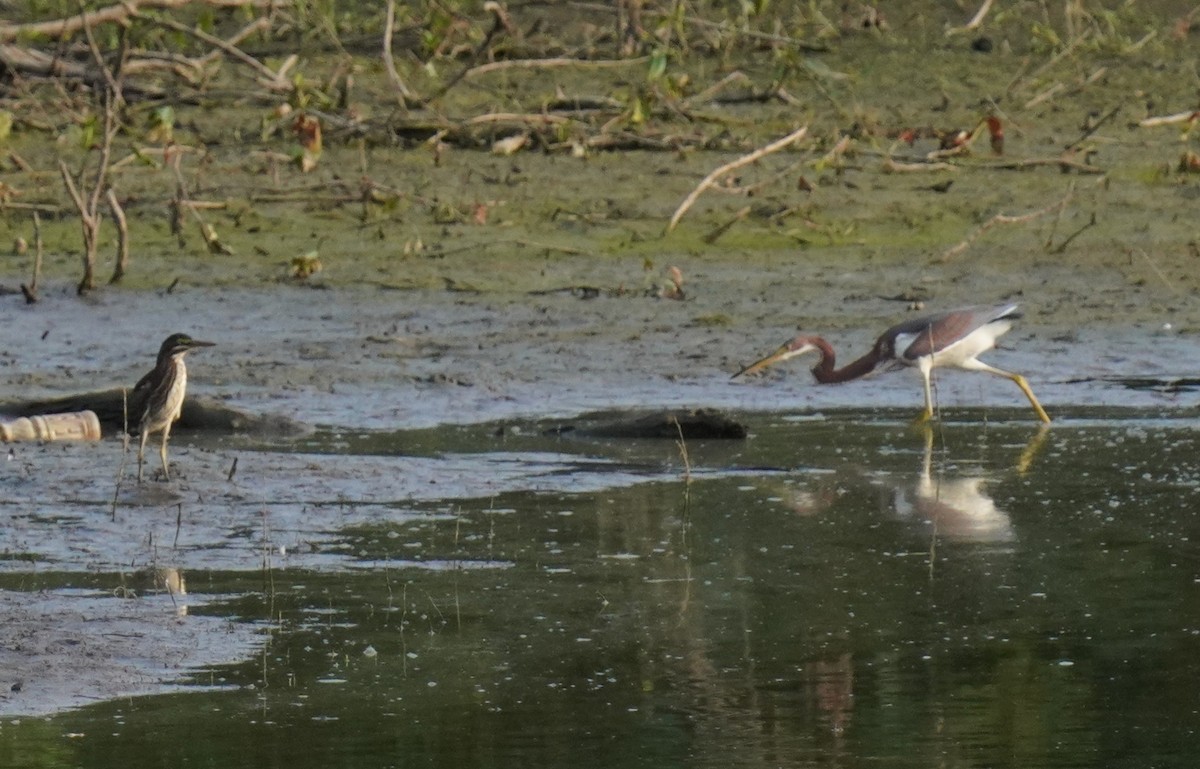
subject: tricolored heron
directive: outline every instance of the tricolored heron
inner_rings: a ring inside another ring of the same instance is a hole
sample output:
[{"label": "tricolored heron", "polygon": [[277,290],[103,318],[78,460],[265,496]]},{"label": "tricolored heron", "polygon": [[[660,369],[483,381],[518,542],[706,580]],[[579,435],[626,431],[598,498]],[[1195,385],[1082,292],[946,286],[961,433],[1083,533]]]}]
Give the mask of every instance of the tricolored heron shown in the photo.
[{"label": "tricolored heron", "polygon": [[191,349],[213,346],[212,342],[198,341],[186,334],[176,333],[168,337],[160,346],[155,367],[137,382],[131,396],[132,411],[137,417],[136,432],[139,436],[138,463],[138,483],[142,482],[144,452],[149,435],[155,432],[161,432],[160,454],[165,478],[169,481],[169,472],[167,459],[167,446],[172,425],[180,416],[186,392],[187,372],[184,357]]},{"label": "tricolored heron", "polygon": [[1037,415],[1046,424],[1051,420],[1039,403],[1024,376],[996,368],[978,360],[978,356],[995,346],[996,340],[1011,328],[1013,321],[1021,317],[1016,303],[991,307],[979,306],[963,308],[905,321],[890,328],[881,335],[867,354],[840,368],[835,368],[835,352],[829,343],[819,336],[800,335],[771,354],[739,371],[734,377],[756,372],[776,363],[811,352],[820,353],[820,359],[811,371],[819,383],[841,383],[864,377],[881,365],[917,367],[923,377],[925,409],[918,421],[926,421],[933,417],[931,375],[932,369],[947,367],[990,373],[1012,380],[1025,394]]}]

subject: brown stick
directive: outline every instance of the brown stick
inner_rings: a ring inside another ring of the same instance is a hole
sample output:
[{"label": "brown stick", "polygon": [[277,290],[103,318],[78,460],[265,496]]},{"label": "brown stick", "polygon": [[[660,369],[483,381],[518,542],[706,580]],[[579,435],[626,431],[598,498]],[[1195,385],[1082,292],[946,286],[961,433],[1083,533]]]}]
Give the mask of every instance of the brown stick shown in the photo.
[{"label": "brown stick", "polygon": [[107,202],[118,232],[117,256],[112,275],[109,281],[110,285],[120,282],[126,273],[128,265],[129,255],[128,231],[126,217],[113,189],[109,187],[107,191]]},{"label": "brown stick", "polygon": [[787,147],[803,138],[807,134],[808,127],[804,126],[785,137],[739,158],[716,169],[703,179],[699,185],[687,196],[677,209],[666,227],[666,232],[671,232],[682,217],[696,201],[703,192],[715,184],[720,177],[728,173],[751,163],[761,158]]},{"label": "brown stick", "polygon": [[243,51],[235,45],[193,27],[188,26],[167,18],[147,19],[148,21],[194,37],[219,49],[233,58],[257,72],[267,82],[263,84],[274,91],[289,91],[292,87],[284,78],[284,74],[289,65],[286,64],[277,72]]},{"label": "brown stick", "polygon": [[59,164],[61,175],[68,192],[78,211],[80,216],[84,249],[83,258],[84,274],[77,288],[77,293],[82,294],[94,289],[94,269],[96,242],[98,236],[99,222],[88,206],[76,185],[65,163],[60,159]]},{"label": "brown stick", "polygon": [[513,69],[529,70],[538,69],[566,68],[570,67],[591,69],[619,67],[642,64],[648,61],[650,57],[639,57],[626,59],[608,60],[587,60],[571,58],[528,59],[516,60],[505,60],[492,62],[471,68],[464,72],[462,78],[468,79],[486,74]]},{"label": "brown stick", "polygon": [[394,33],[395,17],[395,0],[388,0],[386,15],[385,29],[383,35],[383,47],[382,56],[388,76],[395,90],[401,108],[407,108],[408,102],[412,100],[413,96],[400,76],[396,68],[392,51],[392,38]]},{"label": "brown stick", "polygon": [[43,258],[44,248],[39,215],[35,209],[33,213],[34,231],[34,247],[35,251],[33,273],[29,285],[21,284],[20,288],[28,304],[36,303],[39,299],[38,294],[38,286]]},{"label": "brown stick", "polygon": [[974,17],[963,27],[947,29],[946,34],[947,36],[975,30],[982,25],[984,19],[992,7],[994,0],[986,0],[976,13]]},{"label": "brown stick", "polygon": [[[23,24],[0,23],[0,41],[11,41],[26,36],[33,38],[44,37],[55,39],[68,38],[86,27],[109,23],[123,23],[143,9],[174,9],[189,5],[193,0],[124,0],[111,6],[61,19]],[[282,4],[274,0],[205,0],[207,5],[217,7],[249,7],[273,9]]]}]

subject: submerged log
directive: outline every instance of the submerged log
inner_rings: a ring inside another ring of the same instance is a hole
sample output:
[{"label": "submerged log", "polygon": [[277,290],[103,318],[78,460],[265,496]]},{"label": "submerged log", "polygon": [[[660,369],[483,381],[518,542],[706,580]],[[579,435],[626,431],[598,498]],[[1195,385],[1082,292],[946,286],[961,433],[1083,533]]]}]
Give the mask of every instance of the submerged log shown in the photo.
[{"label": "submerged log", "polygon": [[552,431],[561,434],[569,433],[591,437],[630,439],[643,439],[730,440],[744,439],[749,435],[746,427],[723,413],[707,409],[677,411],[669,410],[645,414],[613,418],[610,414],[605,421],[593,424],[563,426]]},{"label": "submerged log", "polygon": [[[213,399],[188,395],[185,401],[180,418],[174,429],[222,432],[286,435],[302,433],[309,429],[303,423],[282,415],[257,415],[233,408]],[[0,402],[0,414],[15,417],[28,417],[37,415],[92,411],[106,429],[117,431],[125,428],[125,399],[129,391],[114,389],[85,393],[44,400]],[[131,414],[130,421],[137,418]]]}]

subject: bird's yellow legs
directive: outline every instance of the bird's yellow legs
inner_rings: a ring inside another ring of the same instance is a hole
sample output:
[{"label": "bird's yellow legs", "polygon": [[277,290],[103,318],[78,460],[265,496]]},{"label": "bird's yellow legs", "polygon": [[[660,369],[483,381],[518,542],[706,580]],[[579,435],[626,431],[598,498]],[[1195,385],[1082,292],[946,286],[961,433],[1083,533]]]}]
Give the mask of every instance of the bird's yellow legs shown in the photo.
[{"label": "bird's yellow legs", "polygon": [[171,425],[169,424],[163,429],[162,438],[160,449],[160,454],[164,475],[164,479],[170,481],[167,457],[167,447]]},{"label": "bird's yellow legs", "polygon": [[[139,437],[138,462],[138,483],[141,484],[143,479],[144,453],[150,431],[147,429],[143,429]],[[169,481],[169,470],[167,456],[167,445],[169,437],[170,424],[162,432],[162,436],[160,448],[160,454],[165,480]]]},{"label": "bird's yellow legs", "polygon": [[1038,401],[1027,381],[1025,377],[1019,374],[1008,373],[1007,376],[1018,385],[1026,396],[1037,415],[1043,423],[1048,424],[1052,421]]},{"label": "bird's yellow legs", "polygon": [[[1045,424],[1049,424],[1051,419],[1040,404],[1027,381],[1023,375],[1002,370],[975,360],[962,363],[961,367],[967,370],[982,371],[1006,378],[1016,383],[1025,395],[1040,420]],[[931,386],[932,358],[921,358],[918,364],[923,381],[925,404],[924,412],[915,420],[916,424],[926,423],[933,418],[934,413]]]},{"label": "bird's yellow legs", "polygon": [[138,474],[137,478],[139,485],[142,483],[143,477],[144,452],[148,436],[148,430],[142,430],[139,436],[138,461]]}]

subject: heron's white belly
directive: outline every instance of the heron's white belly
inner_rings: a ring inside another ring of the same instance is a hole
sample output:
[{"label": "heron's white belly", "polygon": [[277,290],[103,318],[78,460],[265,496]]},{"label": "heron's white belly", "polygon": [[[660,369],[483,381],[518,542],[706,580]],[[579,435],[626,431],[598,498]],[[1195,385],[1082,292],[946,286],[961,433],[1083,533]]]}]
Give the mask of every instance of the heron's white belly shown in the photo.
[{"label": "heron's white belly", "polygon": [[154,421],[147,425],[144,429],[147,434],[167,430],[180,416],[185,396],[187,381],[187,374],[186,367],[180,362],[177,374],[177,385],[168,394],[167,400],[162,411],[162,418]]}]

